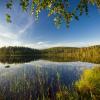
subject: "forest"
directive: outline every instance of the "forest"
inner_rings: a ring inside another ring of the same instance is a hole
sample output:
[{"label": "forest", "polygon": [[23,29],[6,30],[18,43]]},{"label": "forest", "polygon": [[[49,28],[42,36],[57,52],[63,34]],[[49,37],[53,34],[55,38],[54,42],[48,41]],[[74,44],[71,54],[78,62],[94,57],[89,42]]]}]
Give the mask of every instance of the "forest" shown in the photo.
[{"label": "forest", "polygon": [[4,47],[0,48],[0,59],[1,61],[5,61],[5,57],[7,60],[8,56],[11,60],[13,58],[15,59],[16,57],[20,57],[20,59],[25,59],[26,56],[27,58],[30,57],[32,61],[33,58],[39,59],[43,59],[53,61],[65,62],[68,61],[66,62],[71,61],[80,61],[87,62],[100,63],[100,59],[99,61],[100,55],[100,45],[94,45],[96,46],[84,47],[80,48],[76,47],[78,48],[74,47],[56,47],[44,49],[38,50],[39,49],[35,49],[24,47]]},{"label": "forest", "polygon": [[100,59],[99,61],[100,55],[100,45],[94,45],[96,46],[84,47],[79,48],[73,47],[56,47],[42,50],[41,52],[42,56],[43,57],[50,60],[51,59],[53,61],[58,61],[58,60],[62,62],[62,61],[66,61],[64,62],[69,61],[82,61],[87,62],[100,63]]},{"label": "forest", "polygon": [[14,47],[8,46],[10,47],[4,47],[0,48],[0,56],[35,56],[39,55],[39,50],[35,49],[28,48],[24,47]]},{"label": "forest", "polygon": [[63,57],[78,57],[76,58],[83,57],[99,57],[100,55],[100,45],[94,45],[96,46],[84,47],[80,48],[76,47],[56,47],[44,49],[38,50],[39,49],[35,49],[24,47],[14,47],[8,46],[10,47],[4,47],[0,48],[0,56],[35,56],[39,55],[44,56],[48,56],[52,57],[50,56]]},{"label": "forest", "polygon": [[75,57],[73,56],[77,57],[75,56],[81,57],[79,56],[84,57],[95,57],[93,56],[98,57],[99,57],[100,51],[100,46],[98,45],[94,46],[86,47],[79,48],[73,47],[56,47],[42,50],[43,54],[47,55],[51,55],[62,56],[72,56]]}]

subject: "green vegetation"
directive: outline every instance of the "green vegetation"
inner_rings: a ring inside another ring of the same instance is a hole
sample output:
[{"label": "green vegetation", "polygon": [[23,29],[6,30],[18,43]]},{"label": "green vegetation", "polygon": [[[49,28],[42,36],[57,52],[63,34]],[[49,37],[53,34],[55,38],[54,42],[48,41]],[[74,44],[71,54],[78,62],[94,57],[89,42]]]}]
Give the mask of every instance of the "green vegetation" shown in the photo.
[{"label": "green vegetation", "polygon": [[81,76],[81,79],[75,83],[77,90],[80,94],[81,96],[81,98],[83,98],[87,100],[99,100],[100,98],[100,67],[92,67],[94,68],[85,70]]},{"label": "green vegetation", "polygon": [[44,59],[50,59],[54,61],[58,61],[56,60],[63,61],[78,61],[91,62],[100,63],[100,46],[98,45],[94,46],[86,47],[79,48],[73,47],[56,47],[42,50],[41,53],[42,51],[42,57],[43,55]]},{"label": "green vegetation", "polygon": [[[19,0],[17,3],[19,3],[23,11],[28,11],[35,15],[37,20],[40,13],[41,12],[44,10],[46,10],[48,12],[48,16],[52,16],[53,15],[54,22],[56,26],[60,26],[61,23],[64,22],[67,24],[68,27],[72,19],[74,19],[79,20],[79,16],[83,15],[85,12],[86,14],[87,15],[89,11],[89,7],[96,6],[98,8],[100,8],[100,0],[79,0],[77,1],[77,5],[75,6],[72,5],[76,2],[73,0],[74,1],[66,0]],[[6,3],[6,8],[11,10],[14,6],[13,4],[17,2],[15,1],[17,0],[8,0],[7,5]],[[8,14],[6,14],[6,18],[7,22],[11,22],[10,15]]]},{"label": "green vegetation", "polygon": [[32,61],[40,58],[41,54],[40,55],[40,50],[28,48],[22,47],[13,47],[9,46],[11,47],[4,47],[0,48],[0,62],[3,63],[10,63],[8,64],[15,63],[23,63]]},{"label": "green vegetation", "polygon": [[42,50],[43,54],[51,56],[57,56],[64,57],[62,56],[71,57],[69,56],[75,57],[73,56],[77,57],[81,56],[82,57],[96,57],[94,56],[99,57],[100,57],[100,46],[98,45],[96,46],[84,47],[80,48],[72,47],[56,47]]},{"label": "green vegetation", "polygon": [[[12,99],[16,100],[15,99],[17,98],[19,100],[34,100],[32,99],[39,100],[100,100],[100,66],[91,68],[93,69],[88,69],[84,70],[83,74],[82,74],[80,79],[74,83],[73,84],[73,89],[71,89],[67,88],[67,86],[61,83],[60,76],[61,78],[60,73],[59,73],[55,70],[56,73],[53,75],[50,71],[49,69],[45,71],[45,69],[35,66],[37,67],[32,67],[36,69],[35,70],[33,69],[30,70],[31,78],[27,78],[27,73],[26,75],[24,71],[23,70],[22,77],[18,78],[17,76],[9,83],[8,84],[9,87],[5,86],[2,91],[1,87],[0,90],[0,95],[3,99],[3,97],[6,98],[1,100]],[[4,77],[7,79],[9,79],[9,76]],[[34,70],[34,74],[32,74],[33,72]],[[53,77],[49,76],[52,75]],[[10,77],[11,79],[11,76]]]},{"label": "green vegetation", "polygon": [[[4,47],[0,48],[0,61],[3,62],[7,62],[5,61],[12,62],[22,62],[27,61],[25,62],[41,58],[47,60],[62,62],[66,62],[77,61],[89,62],[98,63],[99,65],[100,61],[100,47],[98,44],[97,46],[85,47],[81,48],[71,47],[57,47],[45,49],[41,50],[33,49],[22,47]],[[27,56],[27,60],[26,58]]]},{"label": "green vegetation", "polygon": [[1,57],[4,56],[2,57],[7,56],[38,56],[39,54],[39,50],[35,49],[33,49],[22,47],[3,47],[1,48],[0,49],[0,55]]},{"label": "green vegetation", "polygon": [[70,89],[68,92],[68,88],[66,91],[64,88],[64,91],[60,91],[58,94],[58,97],[61,98],[56,100],[99,100],[100,98],[100,66],[96,66],[98,67],[93,67],[92,69],[88,69],[84,70],[83,75],[82,73],[81,78],[80,80],[75,82],[75,90],[70,91]]}]

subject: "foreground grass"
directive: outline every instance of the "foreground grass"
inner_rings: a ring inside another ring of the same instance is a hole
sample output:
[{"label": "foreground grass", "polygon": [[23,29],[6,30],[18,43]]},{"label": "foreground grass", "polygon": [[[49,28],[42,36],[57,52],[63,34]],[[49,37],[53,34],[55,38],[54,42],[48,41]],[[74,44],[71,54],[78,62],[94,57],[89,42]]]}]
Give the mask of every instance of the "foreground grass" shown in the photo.
[{"label": "foreground grass", "polygon": [[75,83],[76,88],[78,92],[81,96],[81,98],[85,98],[89,100],[89,99],[92,100],[100,100],[100,67],[92,67],[94,68],[85,70],[81,76],[81,79]]},{"label": "foreground grass", "polygon": [[82,74],[80,79],[79,80],[75,82],[74,87],[75,87],[74,90],[70,91],[66,88],[67,89],[63,88],[59,91],[56,93],[56,100],[100,100],[100,67],[94,67],[91,69],[87,69],[83,71],[83,74]]},{"label": "foreground grass", "polygon": [[13,95],[9,94],[6,98],[7,93],[3,95],[1,91],[0,94],[0,100],[8,100],[8,97],[9,95],[12,97],[9,97],[12,100],[23,100],[24,97],[24,100],[100,100],[100,67],[98,66],[99,67],[94,67],[91,69],[87,69],[83,71],[83,73],[78,81],[75,82],[73,86],[74,88],[71,90],[70,90],[63,84],[61,84],[60,79],[60,75],[57,71],[56,75],[50,83],[49,80],[50,77],[48,77],[49,75],[47,74],[50,74],[45,72],[43,73],[45,74],[41,73],[42,68],[41,70],[39,69],[36,70],[34,80],[32,79],[31,81],[25,77],[23,78],[25,79],[20,79],[18,82],[17,77],[15,82],[14,80],[13,85],[10,86],[10,91],[12,94]]}]

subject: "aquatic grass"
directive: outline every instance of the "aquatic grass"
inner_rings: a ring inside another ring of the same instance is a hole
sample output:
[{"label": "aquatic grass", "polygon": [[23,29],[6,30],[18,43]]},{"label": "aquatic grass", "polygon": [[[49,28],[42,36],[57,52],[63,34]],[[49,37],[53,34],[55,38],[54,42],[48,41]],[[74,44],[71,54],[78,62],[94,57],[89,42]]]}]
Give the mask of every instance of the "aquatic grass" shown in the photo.
[{"label": "aquatic grass", "polygon": [[[47,68],[45,64],[44,63],[44,68],[40,67],[40,63],[38,66],[38,64],[31,68],[31,70],[23,68],[25,69],[21,70],[21,75],[19,71],[19,74],[18,72],[19,76],[16,75],[10,82],[7,86],[4,83],[3,86],[2,91],[0,91],[0,97],[5,97],[3,100],[9,99],[18,100],[38,100],[99,100],[100,98],[100,67],[93,67],[92,69],[88,69],[84,70],[82,75],[81,76],[79,80],[74,83],[73,84],[73,89],[68,88],[68,86],[61,81],[61,78],[63,78],[59,70],[57,69],[52,70],[48,69],[51,68],[55,67],[56,69],[56,66],[52,66],[48,68]],[[30,76],[30,77],[28,76],[29,74]],[[1,90],[1,86],[0,89]],[[30,71],[27,71],[28,70]],[[1,98],[0,99],[1,100]]]}]

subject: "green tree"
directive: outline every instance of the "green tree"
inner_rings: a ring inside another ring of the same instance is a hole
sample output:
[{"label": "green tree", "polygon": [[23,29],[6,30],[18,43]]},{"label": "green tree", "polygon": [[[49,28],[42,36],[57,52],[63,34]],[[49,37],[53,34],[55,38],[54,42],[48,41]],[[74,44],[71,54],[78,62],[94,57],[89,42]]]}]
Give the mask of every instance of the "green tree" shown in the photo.
[{"label": "green tree", "polygon": [[[86,13],[86,15],[88,14],[89,6],[96,6],[98,10],[99,7],[100,9],[100,0],[77,0],[76,2],[78,2],[76,7],[72,7],[75,2],[75,0],[71,1],[72,0],[18,0],[20,1],[20,5],[23,11],[27,11],[30,7],[31,13],[32,14],[34,14],[36,18],[37,19],[38,19],[39,13],[43,10],[47,10],[48,12],[48,16],[52,16],[52,15],[54,16],[54,20],[53,20],[56,26],[60,26],[62,22],[65,22],[68,27],[72,19],[74,19],[79,20],[79,16],[80,16],[84,13]],[[16,0],[8,0],[7,4],[6,5],[7,9],[12,9],[14,2],[16,2]],[[8,14],[6,14],[6,18],[7,22],[11,22],[10,17],[10,15]]]}]

